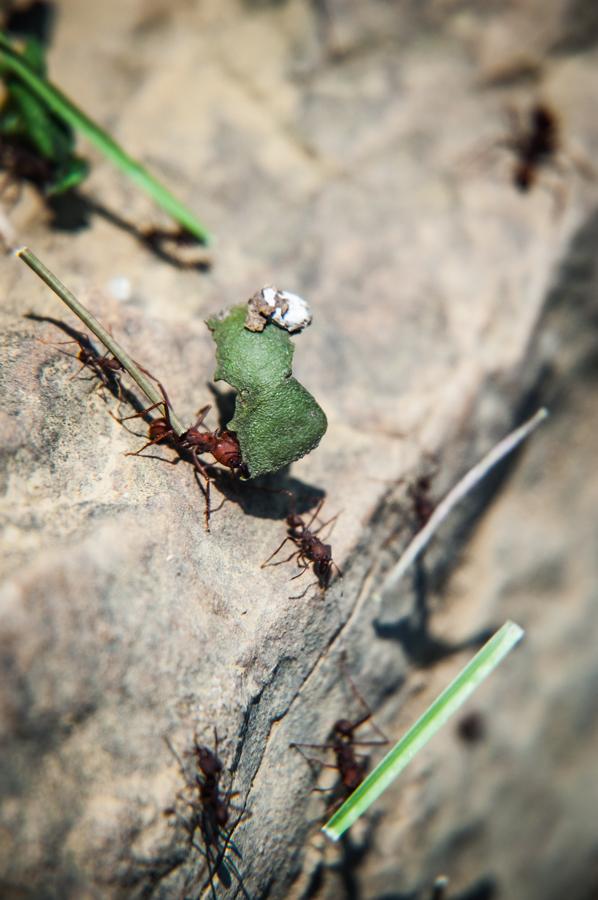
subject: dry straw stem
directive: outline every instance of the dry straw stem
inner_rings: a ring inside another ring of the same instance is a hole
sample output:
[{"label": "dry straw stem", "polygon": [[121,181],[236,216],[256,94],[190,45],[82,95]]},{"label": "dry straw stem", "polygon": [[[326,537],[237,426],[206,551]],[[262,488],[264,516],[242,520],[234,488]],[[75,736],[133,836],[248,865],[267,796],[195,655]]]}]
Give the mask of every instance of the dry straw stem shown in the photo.
[{"label": "dry straw stem", "polygon": [[[101,324],[48,268],[41,261],[29,248],[24,247],[16,251],[16,256],[25,262],[57,295],[89,329],[114,357],[116,357],[146,396],[152,403],[165,405],[164,398],[151,381],[130,356]],[[183,426],[172,411],[170,411],[170,421],[177,435],[181,435],[185,430]]]},{"label": "dry straw stem", "polygon": [[381,587],[373,596],[374,600],[380,602],[385,594],[396,587],[405,573],[427,546],[438,529],[453,509],[496,466],[504,458],[529,436],[548,415],[547,408],[540,408],[529,420],[509,434],[497,444],[458,482],[438,505],[427,523],[414,537],[394,567],[383,582]]}]

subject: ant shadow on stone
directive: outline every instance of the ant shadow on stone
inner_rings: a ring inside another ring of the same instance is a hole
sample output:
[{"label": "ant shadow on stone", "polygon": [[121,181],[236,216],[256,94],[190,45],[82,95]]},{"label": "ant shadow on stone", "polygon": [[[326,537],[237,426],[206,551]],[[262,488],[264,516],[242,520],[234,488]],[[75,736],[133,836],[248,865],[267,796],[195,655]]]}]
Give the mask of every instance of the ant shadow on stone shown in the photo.
[{"label": "ant shadow on stone", "polygon": [[150,227],[142,227],[128,220],[91,197],[86,196],[75,189],[45,200],[52,217],[50,224],[56,231],[75,232],[89,227],[93,216],[98,216],[133,237],[150,252],[160,260],[180,270],[193,270],[206,273],[211,267],[211,259],[204,245],[194,236],[181,227],[164,228]]},{"label": "ant shadow on stone", "polygon": [[331,868],[337,872],[344,892],[343,896],[349,900],[358,900],[362,895],[359,879],[359,871],[366,858],[371,851],[375,843],[377,829],[382,820],[382,815],[370,816],[369,826],[363,840],[358,845],[349,832],[345,832],[339,843],[340,858]]},{"label": "ant shadow on stone", "polygon": [[311,485],[289,475],[289,467],[269,475],[264,475],[249,481],[240,480],[226,470],[208,466],[214,483],[217,489],[223,496],[225,501],[229,501],[239,505],[246,515],[262,519],[285,520],[289,513],[289,493],[295,498],[295,508],[299,514],[307,514],[326,496],[324,489]]},{"label": "ant shadow on stone", "polygon": [[445,658],[467,649],[478,649],[491,637],[495,629],[491,628],[483,629],[463,641],[451,642],[436,638],[432,634],[430,628],[430,613],[428,575],[424,558],[420,557],[414,565],[413,578],[414,605],[412,612],[393,622],[382,622],[378,618],[374,620],[373,625],[377,637],[398,642],[409,660],[417,666],[425,668],[433,665]]}]

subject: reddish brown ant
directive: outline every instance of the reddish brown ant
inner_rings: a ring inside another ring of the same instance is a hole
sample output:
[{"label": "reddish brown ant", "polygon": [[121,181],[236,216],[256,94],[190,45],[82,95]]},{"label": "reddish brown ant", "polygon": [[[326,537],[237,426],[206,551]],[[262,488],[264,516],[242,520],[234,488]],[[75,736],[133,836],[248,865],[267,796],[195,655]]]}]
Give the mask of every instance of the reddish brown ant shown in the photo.
[{"label": "reddish brown ant", "polygon": [[[104,387],[117,389],[119,400],[122,399],[121,394],[120,373],[124,371],[122,363],[107,351],[104,355],[100,355],[87,335],[70,328],[69,332],[75,335],[71,340],[59,342],[51,342],[38,338],[40,342],[54,347],[62,354],[81,362],[81,367],[70,377],[73,379],[80,375],[81,371],[86,368],[90,369]],[[60,345],[78,343],[80,350],[76,353],[70,353],[61,349]]]},{"label": "reddish brown ant", "polygon": [[[404,477],[395,482],[395,486],[407,483],[407,494],[411,507],[412,528],[416,534],[427,524],[435,509],[436,503],[431,493],[432,482],[438,468],[438,461],[433,458],[434,468],[410,481]],[[391,532],[382,545],[386,548],[394,539],[397,533],[401,530],[402,525]]]},{"label": "reddish brown ant", "polygon": [[565,175],[568,169],[573,168],[581,176],[591,180],[595,179],[595,171],[583,151],[564,145],[560,120],[555,111],[543,101],[537,101],[525,111],[510,106],[506,111],[508,119],[508,133],[491,141],[481,155],[485,155],[493,150],[502,148],[513,154],[514,160],[511,175],[512,184],[520,193],[528,193],[537,185],[541,185],[548,189],[554,198],[557,213],[562,210],[564,198],[564,185],[546,178],[541,181],[540,174],[550,169],[560,175]]},{"label": "reddish brown ant", "polygon": [[[315,531],[311,531],[311,526],[318,516],[325,499],[321,499],[307,524],[302,517],[295,512],[294,497],[292,503],[293,511],[286,517],[287,527],[287,535],[273,553],[262,563],[261,568],[284,564],[297,557],[297,563],[301,571],[290,580],[301,577],[308,568],[313,564],[313,571],[316,576],[317,581],[306,587],[302,594],[291,597],[288,599],[301,599],[313,584],[317,584],[324,590],[328,587],[332,573],[333,566],[341,578],[343,574],[332,558],[332,549],[330,544],[326,544],[318,537],[318,533],[325,527],[335,521],[338,514],[320,525]],[[279,552],[288,540],[294,543],[297,549],[287,558],[274,563],[270,562]]]},{"label": "reddish brown ant", "polygon": [[[368,758],[363,754],[355,753],[355,747],[380,746],[388,743],[388,739],[372,719],[372,712],[347,671],[343,655],[341,662],[345,676],[349,683],[353,693],[367,712],[355,722],[343,718],[336,721],[333,727],[329,741],[322,744],[293,742],[289,745],[295,748],[302,754],[309,764],[316,763],[323,767],[335,769],[340,773],[340,783],[331,789],[336,793],[340,792],[343,801],[363,782],[367,770]],[[355,740],[355,732],[369,720],[382,740]],[[325,763],[304,753],[302,748],[333,750],[335,757],[335,763]],[[329,789],[316,789],[325,791]]]},{"label": "reddish brown ant", "polygon": [[412,504],[412,508],[418,531],[426,525],[431,516],[434,511],[436,505],[431,495],[431,487],[433,475],[429,474],[425,474],[418,477],[414,482],[410,483],[407,489],[408,496]]},{"label": "reddish brown ant", "polygon": [[[203,423],[211,407],[207,405],[198,411],[195,424],[178,436],[170,419],[170,402],[164,386],[154,378],[164,399],[131,416],[124,417],[121,421],[143,416],[157,408],[163,408],[164,415],[156,418],[150,423],[148,433],[149,440],[138,450],[126,455],[138,456],[149,446],[160,443],[167,442],[180,454],[188,453],[197,471],[206,481],[206,489],[202,487],[206,500],[206,527],[209,528],[210,506],[210,475],[206,466],[199,458],[199,454],[210,453],[218,463],[227,468],[231,469],[234,475],[240,477],[247,477],[248,473],[242,458],[239,443],[235,433],[225,430],[210,431]],[[198,430],[203,426],[205,431]]]},{"label": "reddish brown ant", "polygon": [[[218,873],[221,877],[226,870],[224,863],[227,850],[231,843],[231,835],[245,813],[245,803],[241,809],[241,813],[232,827],[226,832],[231,808],[240,809],[231,803],[231,798],[237,794],[232,791],[222,792],[220,783],[223,771],[223,765],[217,754],[218,736],[214,728],[215,750],[199,744],[196,737],[193,750],[186,754],[194,757],[197,769],[192,779],[189,779],[182,761],[169,740],[165,739],[170,750],[176,758],[188,788],[197,792],[197,798],[185,801],[192,811],[189,818],[180,818],[192,846],[205,856],[208,868],[208,877],[212,894],[215,899],[214,877]],[[238,879],[241,877],[230,859],[225,864],[233,870]],[[201,835],[203,847],[196,843],[195,835],[198,830]],[[169,808],[164,812],[168,815],[176,815],[176,808]]]},{"label": "reddish brown ant", "polygon": [[536,182],[540,168],[549,165],[558,166],[557,159],[560,147],[559,123],[555,113],[544,103],[538,102],[531,107],[525,119],[514,109],[509,110],[512,129],[512,136],[501,139],[500,144],[513,152],[516,158],[512,175],[513,184],[521,192],[528,192]]}]

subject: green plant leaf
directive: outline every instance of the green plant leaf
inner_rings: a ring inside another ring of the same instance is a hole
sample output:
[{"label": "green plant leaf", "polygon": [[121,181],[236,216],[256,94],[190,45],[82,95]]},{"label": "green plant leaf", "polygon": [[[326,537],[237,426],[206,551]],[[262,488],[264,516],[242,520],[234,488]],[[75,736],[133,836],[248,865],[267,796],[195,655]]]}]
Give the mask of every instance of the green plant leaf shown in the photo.
[{"label": "green plant leaf", "polygon": [[523,628],[509,620],[481,649],[401,739],[323,827],[324,834],[337,841],[344,833],[392,783],[406,766],[430,739],[462,705],[524,635]]},{"label": "green plant leaf", "polygon": [[210,243],[210,234],[190,210],[173,196],[158,180],[119,146],[110,135],[101,128],[56,87],[31,66],[29,60],[15,49],[6,34],[0,31],[0,74],[7,83],[17,80],[58,120],[82,134],[144,191],[163,209],[190,233],[203,243]]},{"label": "green plant leaf", "polygon": [[313,397],[291,374],[294,346],[288,332],[269,322],[261,333],[245,329],[246,304],[233,308],[222,315],[211,318],[207,323],[216,343],[217,366],[214,379],[227,381],[237,392],[235,415],[226,427],[237,434],[243,459],[251,477],[277,471],[308,453],[316,447],[326,430],[327,422],[325,414]]}]

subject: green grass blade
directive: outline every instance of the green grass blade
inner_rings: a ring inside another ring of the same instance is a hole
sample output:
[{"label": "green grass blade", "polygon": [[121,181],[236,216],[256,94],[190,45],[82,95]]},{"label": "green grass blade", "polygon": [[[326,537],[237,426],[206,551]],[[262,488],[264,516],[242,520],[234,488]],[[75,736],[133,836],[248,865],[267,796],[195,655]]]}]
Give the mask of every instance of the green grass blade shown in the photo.
[{"label": "green grass blade", "polygon": [[154,199],[156,203],[202,243],[207,244],[211,241],[210,234],[190,210],[173,196],[168,190],[141,165],[131,157],[106,133],[56,87],[33,71],[14,49],[4,33],[0,32],[0,66],[11,71],[16,75],[58,116],[82,134],[129,177]]},{"label": "green grass blade", "polygon": [[[66,287],[41,261],[29,248],[25,247],[17,251],[16,255],[21,259],[43,280],[101,342],[118,360],[152,403],[164,403],[164,398],[153,383],[139,367],[132,358],[100,323]],[[174,430],[179,436],[185,430],[171,409],[170,414],[170,420]]]},{"label": "green grass blade", "polygon": [[333,840],[338,840],[344,833],[369,807],[384,791],[429,740],[462,705],[524,635],[523,628],[508,620],[482,648],[401,739],[374,770],[323,827],[324,833]]}]

